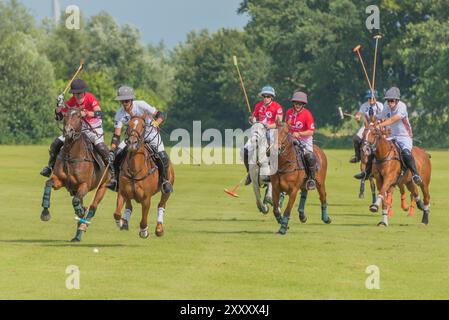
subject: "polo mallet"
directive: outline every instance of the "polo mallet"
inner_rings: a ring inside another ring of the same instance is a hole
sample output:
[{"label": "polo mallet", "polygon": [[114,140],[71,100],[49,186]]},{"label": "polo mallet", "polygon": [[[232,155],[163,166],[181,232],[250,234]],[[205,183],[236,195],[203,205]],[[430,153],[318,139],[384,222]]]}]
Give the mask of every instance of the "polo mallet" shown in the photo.
[{"label": "polo mallet", "polygon": [[363,59],[361,55],[360,50],[362,46],[361,45],[357,45],[353,50],[353,52],[356,52],[358,56],[362,66],[369,88],[373,91],[373,86],[372,86],[367,73]]},{"label": "polo mallet", "polygon": [[[87,208],[89,209],[92,205],[95,200],[96,197],[99,189],[102,184],[103,180],[105,176],[108,171],[110,165],[109,162],[105,169],[102,176],[96,189],[93,197],[90,204]],[[91,223],[84,218],[80,218],[77,216],[75,216],[75,220],[77,220],[81,223],[84,223],[88,225]]]},{"label": "polo mallet", "polygon": [[251,109],[250,105],[246,91],[244,84],[243,79],[242,77],[238,66],[237,58],[234,54],[233,59],[233,63],[237,70],[240,81],[240,82],[244,95],[248,110],[248,111],[251,115]]},{"label": "polo mallet", "polygon": [[339,117],[340,115],[341,120],[345,120],[344,119],[345,116],[353,118],[355,117],[354,115],[347,113],[345,113],[341,107],[338,107]]},{"label": "polo mallet", "polygon": [[224,192],[231,196],[236,198],[239,197],[237,193],[236,192],[239,187],[240,187],[243,182],[244,179],[246,179],[246,175],[245,177],[241,179],[239,183],[230,190],[228,189],[224,189]]},{"label": "polo mallet", "polygon": [[75,79],[81,72],[84,69],[85,61],[86,60],[82,59],[80,61],[80,65],[76,72],[67,85],[63,92],[64,97],[65,96],[70,87],[72,83]]},{"label": "polo mallet", "polygon": [[381,40],[382,36],[378,34],[379,35],[374,36],[374,39],[376,39],[375,51],[374,60],[373,70],[372,87],[372,94],[374,97],[375,81],[376,72],[377,62],[378,44],[380,38]]}]

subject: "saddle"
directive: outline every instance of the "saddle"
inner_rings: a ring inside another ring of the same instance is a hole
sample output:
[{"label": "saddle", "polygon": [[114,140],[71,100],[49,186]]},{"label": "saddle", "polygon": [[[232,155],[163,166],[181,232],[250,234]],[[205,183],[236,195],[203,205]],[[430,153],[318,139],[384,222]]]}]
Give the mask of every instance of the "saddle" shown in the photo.
[{"label": "saddle", "polygon": [[[293,142],[293,144],[295,147],[297,159],[299,170],[305,170],[307,174],[308,176],[309,174],[309,170],[306,164],[306,161],[304,157],[304,149],[300,142],[295,139]],[[317,160],[316,162],[315,171],[318,171],[320,168],[320,162],[315,152],[314,153],[314,154]]]},{"label": "saddle", "polygon": [[101,170],[106,166],[100,154],[96,151],[92,142],[88,139],[84,137],[83,137],[87,151],[91,156],[91,158],[90,159],[85,157],[78,157],[74,159],[66,158],[63,157],[63,154],[64,146],[63,146],[58,154],[57,158],[64,162],[64,163],[89,162],[93,162],[96,167]]}]

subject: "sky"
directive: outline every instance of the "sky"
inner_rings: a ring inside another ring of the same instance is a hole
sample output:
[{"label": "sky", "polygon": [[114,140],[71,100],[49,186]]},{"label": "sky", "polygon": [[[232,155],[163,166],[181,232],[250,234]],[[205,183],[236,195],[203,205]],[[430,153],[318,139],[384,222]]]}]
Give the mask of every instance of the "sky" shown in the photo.
[{"label": "sky", "polygon": [[[143,43],[158,44],[162,39],[167,47],[171,49],[179,43],[185,41],[187,33],[193,30],[199,30],[206,28],[213,32],[223,27],[241,29],[247,24],[249,18],[245,15],[238,15],[236,12],[242,0],[59,0],[61,11],[70,5],[77,5],[84,14],[88,17],[96,14],[103,10],[107,11],[120,25],[127,23],[136,27],[140,30]],[[45,17],[52,17],[52,0],[18,0],[31,10],[37,21],[41,21]]]}]

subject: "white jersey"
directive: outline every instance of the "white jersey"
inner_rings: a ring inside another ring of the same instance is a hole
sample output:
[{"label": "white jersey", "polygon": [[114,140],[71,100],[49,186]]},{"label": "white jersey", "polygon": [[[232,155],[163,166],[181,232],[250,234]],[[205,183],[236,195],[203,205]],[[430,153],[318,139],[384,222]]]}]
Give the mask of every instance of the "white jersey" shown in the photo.
[{"label": "white jersey", "polygon": [[[141,100],[133,101],[132,112],[135,116],[145,116],[145,113],[152,115],[157,112],[156,108]],[[117,112],[115,116],[115,123],[114,128],[121,128],[128,123],[131,118],[131,115],[125,111],[123,105]],[[147,124],[151,123],[151,119],[144,117]]]},{"label": "white jersey", "polygon": [[392,130],[391,137],[394,138],[405,137],[412,138],[413,136],[412,131],[408,117],[407,107],[406,104],[401,101],[399,101],[394,111],[389,108],[388,102],[385,102],[384,108],[379,118],[382,120],[388,119],[396,115],[400,115],[400,119],[393,124],[386,126]]},{"label": "white jersey", "polygon": [[[369,112],[371,105],[368,103],[370,102],[366,102],[360,106],[359,112],[363,114],[364,114],[367,119],[369,118]],[[376,102],[376,104],[372,106],[374,116],[378,117],[379,113],[380,115],[383,109],[384,109],[384,105],[382,103],[378,102]]]}]

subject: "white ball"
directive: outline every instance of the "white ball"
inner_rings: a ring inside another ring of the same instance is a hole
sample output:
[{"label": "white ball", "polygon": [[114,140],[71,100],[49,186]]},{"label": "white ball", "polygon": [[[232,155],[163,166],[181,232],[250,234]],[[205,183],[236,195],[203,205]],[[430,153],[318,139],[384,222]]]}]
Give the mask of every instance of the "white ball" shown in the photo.
[{"label": "white ball", "polygon": [[94,253],[98,253],[100,251],[96,248],[94,248],[93,251]]}]

